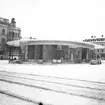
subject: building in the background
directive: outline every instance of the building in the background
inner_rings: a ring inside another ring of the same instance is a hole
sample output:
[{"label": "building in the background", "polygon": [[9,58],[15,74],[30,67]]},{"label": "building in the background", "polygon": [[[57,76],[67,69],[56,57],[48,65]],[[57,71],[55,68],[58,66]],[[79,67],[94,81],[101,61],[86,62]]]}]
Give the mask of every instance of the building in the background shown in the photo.
[{"label": "building in the background", "polygon": [[[102,36],[98,38],[95,36],[91,36],[91,38],[83,40],[83,42],[86,42],[98,44],[104,46],[105,46],[105,38],[103,34]],[[105,59],[105,47],[103,48],[95,49],[95,53],[97,58],[99,58],[99,57],[103,59]]]},{"label": "building in the background", "polygon": [[6,43],[9,41],[17,40],[21,38],[21,29],[17,27],[16,28],[16,23],[14,18],[11,19],[11,22],[9,22],[9,19],[1,18],[0,16],[0,58],[2,59],[6,59],[10,57],[8,56],[14,55],[14,56],[18,55],[19,51],[19,47],[12,47],[7,45]]}]

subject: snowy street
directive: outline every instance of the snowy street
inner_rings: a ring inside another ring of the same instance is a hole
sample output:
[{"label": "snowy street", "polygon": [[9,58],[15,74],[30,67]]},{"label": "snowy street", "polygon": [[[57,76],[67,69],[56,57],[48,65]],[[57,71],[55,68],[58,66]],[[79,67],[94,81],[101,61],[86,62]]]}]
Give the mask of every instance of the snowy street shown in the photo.
[{"label": "snowy street", "polygon": [[92,81],[101,82],[105,82],[105,61],[101,61],[104,62],[100,65],[96,65],[84,64],[71,64],[53,65],[45,64],[47,65],[37,64],[19,64],[21,65],[17,64],[8,64],[8,61],[0,61],[0,70],[3,71],[16,72],[20,73],[33,74],[42,75],[49,76],[60,77],[69,78],[76,79],[85,80]]},{"label": "snowy street", "polygon": [[[77,104],[86,105],[104,105],[105,103],[105,64],[103,61],[102,65],[79,64],[71,64],[55,65],[51,65],[45,64],[47,65],[33,64],[10,64],[9,65],[7,61],[0,61],[0,91],[5,93],[6,92],[14,96],[20,97],[25,100],[31,100],[31,102],[26,104],[23,102],[25,104],[21,104],[23,105],[33,105],[33,103],[43,102],[43,104],[48,105],[67,105],[65,104],[74,105],[79,105]],[[7,105],[2,101],[6,99],[11,100],[9,96],[6,97],[4,94],[4,99],[1,97],[3,94],[0,94],[1,105]],[[20,105],[19,103],[21,103],[20,99],[16,105]],[[15,105],[11,102],[8,102],[12,105]]]}]

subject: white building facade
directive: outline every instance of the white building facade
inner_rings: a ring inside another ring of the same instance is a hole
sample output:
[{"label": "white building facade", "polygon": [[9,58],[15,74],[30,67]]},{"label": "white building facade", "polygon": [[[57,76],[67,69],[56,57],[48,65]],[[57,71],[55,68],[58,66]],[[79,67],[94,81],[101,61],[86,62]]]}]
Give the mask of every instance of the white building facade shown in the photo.
[{"label": "white building facade", "polygon": [[91,38],[83,40],[83,42],[88,42],[98,44],[103,46],[103,48],[95,49],[95,53],[97,58],[100,57],[101,59],[105,59],[105,46],[104,48],[105,44],[105,38],[102,34],[102,36],[98,38],[95,36],[91,36]]}]

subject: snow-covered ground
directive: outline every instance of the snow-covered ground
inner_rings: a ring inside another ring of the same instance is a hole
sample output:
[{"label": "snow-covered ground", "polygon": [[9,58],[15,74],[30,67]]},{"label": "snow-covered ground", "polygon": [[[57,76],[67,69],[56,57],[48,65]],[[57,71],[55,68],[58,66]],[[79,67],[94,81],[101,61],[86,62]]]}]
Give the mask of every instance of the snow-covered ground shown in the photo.
[{"label": "snow-covered ground", "polygon": [[14,72],[26,73],[31,74],[36,74],[41,75],[52,76],[61,77],[70,78],[83,80],[96,81],[101,82],[105,82],[105,61],[102,61],[104,62],[100,65],[96,65],[84,64],[63,64],[53,65],[49,64],[51,65],[45,64],[47,65],[39,64],[8,64],[8,61],[0,61],[0,70]]},{"label": "snow-covered ground", "polygon": [[[49,105],[105,105],[105,101],[101,100],[99,100],[88,98],[71,95],[59,93],[51,91],[45,91],[41,89],[34,88],[30,88],[25,86],[19,86],[15,84],[10,84],[3,82],[1,82],[0,87],[1,85],[1,89],[6,91],[9,90],[9,92],[13,92],[11,93],[16,94],[24,97],[28,97],[28,98],[33,100],[35,101],[39,101],[39,100],[44,103],[44,105],[47,105],[45,104]],[[21,102],[17,101],[18,104],[15,105],[26,105],[28,105],[24,103],[22,104],[19,103]],[[9,102],[8,105],[14,105],[16,104],[14,104],[11,102]],[[1,103],[0,105],[6,105],[8,104],[3,104]],[[1,96],[1,98],[3,102],[3,98]]]},{"label": "snow-covered ground", "polygon": [[[35,74],[49,76],[59,77],[68,78],[83,80],[92,81],[101,82],[105,82],[105,61],[101,61],[104,62],[100,65],[81,64],[63,64],[53,65],[45,64],[47,65],[39,64],[8,64],[8,61],[0,61],[0,70],[3,71],[17,72],[22,73],[31,74]],[[41,100],[45,101],[45,103],[49,103],[53,105],[67,105],[65,104],[74,105],[105,105],[105,101],[98,100],[94,99],[81,97],[77,96],[62,94],[61,93],[45,91],[40,89],[33,89],[23,86],[20,87],[20,86],[14,84],[8,84],[4,82],[0,82],[0,88],[5,90],[9,90],[10,92],[14,92],[14,93],[26,96],[32,98],[33,100],[37,99],[34,97],[40,97]],[[34,93],[36,94],[33,94]]]},{"label": "snow-covered ground", "polygon": [[0,94],[0,100],[1,98],[0,103],[0,105],[36,105],[38,104],[28,102],[15,98],[9,96],[4,94]]}]

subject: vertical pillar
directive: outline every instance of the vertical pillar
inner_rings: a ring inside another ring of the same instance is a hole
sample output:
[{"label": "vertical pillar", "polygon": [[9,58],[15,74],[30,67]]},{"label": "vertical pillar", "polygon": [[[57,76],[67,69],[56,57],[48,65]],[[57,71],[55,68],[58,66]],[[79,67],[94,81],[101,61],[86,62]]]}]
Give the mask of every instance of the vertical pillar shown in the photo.
[{"label": "vertical pillar", "polygon": [[71,53],[71,60],[73,60],[73,53]]},{"label": "vertical pillar", "polygon": [[18,49],[18,56],[20,60],[20,46]]},{"label": "vertical pillar", "polygon": [[13,60],[13,45],[11,50],[12,58]]},{"label": "vertical pillar", "polygon": [[70,57],[70,49],[68,45],[68,52],[67,50],[68,56],[67,60],[68,59],[69,61]]},{"label": "vertical pillar", "polygon": [[15,56],[18,56],[18,50],[16,46],[15,49]]},{"label": "vertical pillar", "polygon": [[11,46],[9,46],[9,60],[11,56]]},{"label": "vertical pillar", "polygon": [[36,45],[34,45],[34,63],[36,60]]},{"label": "vertical pillar", "polygon": [[86,59],[90,58],[88,56],[89,49],[87,49],[87,52]]},{"label": "vertical pillar", "polygon": [[25,60],[28,60],[28,45],[27,46],[26,44],[24,53],[25,55]]}]

